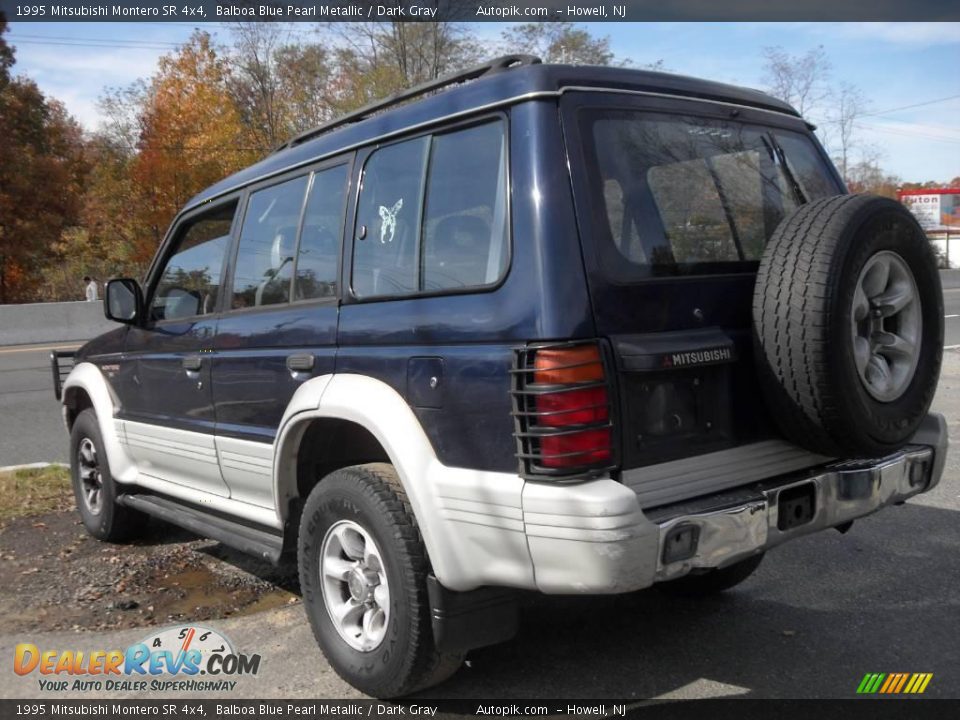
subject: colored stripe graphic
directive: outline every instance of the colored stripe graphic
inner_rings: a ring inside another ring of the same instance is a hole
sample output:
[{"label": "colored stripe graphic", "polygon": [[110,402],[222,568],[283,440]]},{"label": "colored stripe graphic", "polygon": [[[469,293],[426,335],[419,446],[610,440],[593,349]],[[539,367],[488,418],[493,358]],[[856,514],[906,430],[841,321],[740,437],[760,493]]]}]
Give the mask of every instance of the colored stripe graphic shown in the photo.
[{"label": "colored stripe graphic", "polygon": [[899,675],[895,673],[889,675],[879,691],[881,694],[885,694],[889,692],[891,688],[895,685]]},{"label": "colored stripe graphic", "polygon": [[895,688],[890,692],[899,693],[910,676],[908,673],[902,673],[897,683]]},{"label": "colored stripe graphic", "polygon": [[933,677],[933,673],[866,673],[862,679],[856,690],[857,694],[923,694]]}]

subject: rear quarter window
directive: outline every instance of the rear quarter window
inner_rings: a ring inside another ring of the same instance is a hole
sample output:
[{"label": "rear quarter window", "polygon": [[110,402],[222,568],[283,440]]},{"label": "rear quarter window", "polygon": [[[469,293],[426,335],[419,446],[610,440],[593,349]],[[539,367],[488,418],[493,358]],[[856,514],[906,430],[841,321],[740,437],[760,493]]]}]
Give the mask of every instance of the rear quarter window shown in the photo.
[{"label": "rear quarter window", "polygon": [[509,263],[507,198],[508,192],[505,122],[496,120],[447,132],[415,138],[381,148],[370,155],[363,170],[358,207],[351,282],[354,295],[363,299],[470,291],[496,285],[503,276]]}]

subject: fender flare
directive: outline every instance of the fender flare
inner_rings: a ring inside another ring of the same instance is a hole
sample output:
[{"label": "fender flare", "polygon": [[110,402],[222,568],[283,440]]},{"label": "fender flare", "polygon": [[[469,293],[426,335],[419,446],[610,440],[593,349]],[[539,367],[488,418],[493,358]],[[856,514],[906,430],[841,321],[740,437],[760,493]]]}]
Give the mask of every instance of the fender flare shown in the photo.
[{"label": "fender flare", "polygon": [[340,419],[358,424],[371,433],[382,446],[398,474],[416,519],[429,556],[438,577],[455,574],[456,556],[452,554],[443,523],[437,522],[440,500],[430,475],[442,467],[418,419],[404,399],[386,383],[367,376],[352,374],[335,374],[312,379],[299,388],[281,422],[274,458],[274,495],[278,514],[285,523],[289,498],[296,494],[296,460],[300,440],[309,421],[320,418]]},{"label": "fender flare", "polygon": [[83,390],[90,399],[96,414],[101,436],[113,479],[121,483],[135,483],[138,473],[136,467],[120,442],[114,416],[116,407],[118,403],[112,390],[106,381],[99,367],[89,362],[81,362],[74,367],[63,384],[63,407],[69,390],[75,388]]}]

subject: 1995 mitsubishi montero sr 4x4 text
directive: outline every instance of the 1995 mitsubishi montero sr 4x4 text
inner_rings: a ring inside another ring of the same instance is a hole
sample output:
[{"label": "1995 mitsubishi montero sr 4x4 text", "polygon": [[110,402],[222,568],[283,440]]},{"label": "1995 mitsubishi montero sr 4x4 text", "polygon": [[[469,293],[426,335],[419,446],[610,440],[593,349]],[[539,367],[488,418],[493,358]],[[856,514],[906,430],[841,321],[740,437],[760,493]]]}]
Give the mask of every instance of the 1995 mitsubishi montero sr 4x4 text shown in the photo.
[{"label": "1995 mitsubishi montero sr 4x4 text", "polygon": [[377,696],[399,696],[437,683],[456,670],[468,649],[508,639],[517,630],[516,590],[550,593],[626,593],[653,585],[686,593],[718,592],[747,578],[769,548],[802,535],[837,527],[931,489],[942,475],[947,442],[944,419],[928,412],[939,375],[943,330],[942,293],[931,247],[912,216],[893,200],[849,193],[808,126],[793,108],[761,92],[671,75],[623,69],[544,65],[517,55],[411,90],[295,138],[267,158],[200,193],[178,214],[144,281],[113,279],[105,292],[106,314],[124,326],[85,344],[61,387],[77,501],[86,529],[103,540],[128,538],[152,515],[274,561],[296,554],[307,619],[332,667],[358,689]]}]

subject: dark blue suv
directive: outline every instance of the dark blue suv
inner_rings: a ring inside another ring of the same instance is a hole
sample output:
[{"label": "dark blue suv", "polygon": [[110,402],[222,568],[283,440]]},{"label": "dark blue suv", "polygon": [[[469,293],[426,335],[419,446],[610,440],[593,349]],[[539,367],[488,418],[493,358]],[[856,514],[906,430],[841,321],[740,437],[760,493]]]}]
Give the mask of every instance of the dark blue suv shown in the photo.
[{"label": "dark blue suv", "polygon": [[790,106],[760,92],[677,76],[624,69],[544,65],[516,55],[377,103],[292,140],[264,160],[200,193],[178,214],[144,281],[111,280],[104,300],[107,316],[125,325],[84,345],[61,390],[79,511],[91,534],[111,542],[131,536],[150,514],[273,561],[296,555],[307,617],[335,671],[365,693],[395,697],[439,682],[457,670],[467,649],[505,640],[516,631],[516,592],[625,593],[651,586],[692,595],[724,590],[748,577],[769,547],[830,526],[845,530],[855,519],[930,489],[941,478],[947,441],[943,417],[929,414],[942,352],[942,295],[930,246],[908,212],[886,198],[849,194],[809,127]]}]

